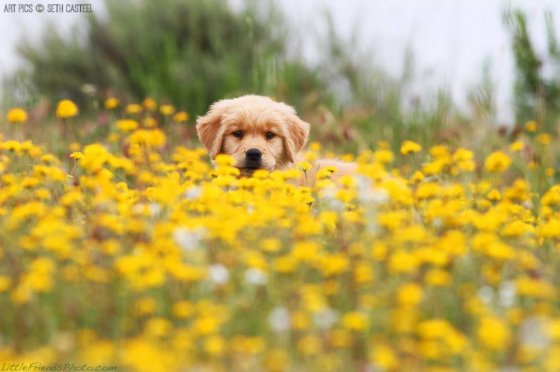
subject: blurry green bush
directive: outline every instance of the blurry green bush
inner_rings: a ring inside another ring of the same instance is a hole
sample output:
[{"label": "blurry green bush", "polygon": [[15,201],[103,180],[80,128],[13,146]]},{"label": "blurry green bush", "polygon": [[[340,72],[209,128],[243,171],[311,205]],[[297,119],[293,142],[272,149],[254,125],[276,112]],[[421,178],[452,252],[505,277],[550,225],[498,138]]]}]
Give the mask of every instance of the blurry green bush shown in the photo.
[{"label": "blurry green bush", "polygon": [[19,52],[30,66],[30,78],[38,93],[55,99],[70,98],[82,104],[87,98],[81,88],[87,82],[106,95],[109,90],[128,93],[131,99],[141,99],[148,96],[184,107],[196,114],[204,112],[210,103],[225,96],[247,92],[277,95],[298,103],[309,90],[318,90],[322,85],[316,73],[307,68],[297,56],[288,59],[287,29],[281,15],[269,1],[247,2],[241,11],[234,11],[225,0],[139,0],[105,1],[106,16],[95,13],[88,17],[84,35],[77,31],[70,37],[50,29],[38,45],[28,41],[20,45]]},{"label": "blurry green bush", "polygon": [[545,17],[546,22],[547,42],[546,52],[538,53],[530,36],[527,23],[527,16],[520,10],[506,12],[504,18],[511,34],[512,48],[515,60],[515,69],[516,73],[514,85],[514,95],[516,120],[520,125],[529,120],[535,120],[539,122],[545,131],[554,132],[560,118],[560,45],[557,40],[552,13],[547,13]]}]

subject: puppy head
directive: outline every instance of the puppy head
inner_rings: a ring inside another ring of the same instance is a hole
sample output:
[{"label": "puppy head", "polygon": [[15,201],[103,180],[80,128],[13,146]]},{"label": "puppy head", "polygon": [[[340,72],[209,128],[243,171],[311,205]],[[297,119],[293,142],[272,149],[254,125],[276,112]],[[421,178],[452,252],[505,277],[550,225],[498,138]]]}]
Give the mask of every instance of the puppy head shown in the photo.
[{"label": "puppy head", "polygon": [[267,97],[250,95],[232,99],[221,100],[213,104],[206,115],[198,118],[196,126],[201,143],[206,147],[212,160],[220,153],[231,154],[243,175],[250,175],[255,170],[260,168],[270,170],[281,169],[296,161],[297,155],[306,143],[309,131],[309,124],[301,120],[296,114],[293,108],[283,103],[276,102]]}]

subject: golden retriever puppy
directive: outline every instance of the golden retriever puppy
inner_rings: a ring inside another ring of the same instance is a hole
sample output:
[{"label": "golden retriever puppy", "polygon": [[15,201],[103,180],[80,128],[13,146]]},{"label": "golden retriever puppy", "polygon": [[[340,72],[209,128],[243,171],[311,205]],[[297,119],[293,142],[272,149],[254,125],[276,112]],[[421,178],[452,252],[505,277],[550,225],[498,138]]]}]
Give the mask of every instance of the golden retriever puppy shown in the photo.
[{"label": "golden retriever puppy", "polygon": [[[235,161],[235,165],[241,172],[242,176],[251,176],[255,170],[260,169],[272,170],[285,169],[295,166],[302,158],[302,150],[308,138],[310,125],[299,118],[292,107],[263,96],[247,95],[232,99],[226,99],[218,101],[211,106],[207,114],[197,119],[196,127],[200,141],[208,151],[211,159],[222,153],[231,155]],[[326,160],[319,160],[313,166],[308,175],[309,180],[313,180],[315,172],[320,168],[331,165],[337,169],[337,174],[353,172],[355,164]]]}]

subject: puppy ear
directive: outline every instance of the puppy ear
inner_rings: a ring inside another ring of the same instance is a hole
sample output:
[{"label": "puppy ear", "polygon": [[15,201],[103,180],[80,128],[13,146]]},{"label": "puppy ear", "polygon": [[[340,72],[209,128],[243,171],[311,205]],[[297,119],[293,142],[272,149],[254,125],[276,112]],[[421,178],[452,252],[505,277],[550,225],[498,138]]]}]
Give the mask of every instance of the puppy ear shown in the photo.
[{"label": "puppy ear", "polygon": [[222,115],[227,109],[231,100],[222,100],[213,104],[206,115],[198,118],[196,124],[196,128],[200,141],[207,150],[211,159],[214,159],[221,151],[223,139]]},{"label": "puppy ear", "polygon": [[285,143],[286,153],[289,161],[293,163],[297,160],[297,154],[301,151],[306,143],[308,138],[310,125],[306,122],[300,119],[297,115],[293,114],[288,119],[287,135],[285,138]]}]

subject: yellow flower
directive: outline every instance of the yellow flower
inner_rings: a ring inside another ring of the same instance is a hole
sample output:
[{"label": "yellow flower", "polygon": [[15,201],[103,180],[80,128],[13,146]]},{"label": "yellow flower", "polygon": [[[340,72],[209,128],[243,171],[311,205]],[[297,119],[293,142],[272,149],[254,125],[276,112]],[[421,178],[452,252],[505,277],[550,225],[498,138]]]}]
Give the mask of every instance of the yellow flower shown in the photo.
[{"label": "yellow flower", "polygon": [[315,176],[317,180],[329,178],[337,171],[337,168],[334,166],[327,166],[323,168],[322,168],[317,172]]},{"label": "yellow flower", "polygon": [[550,144],[550,143],[552,139],[551,135],[546,133],[542,133],[537,136],[537,141],[541,144],[546,146],[546,145]]},{"label": "yellow flower", "polygon": [[366,330],[369,324],[368,318],[362,313],[355,311],[344,314],[342,318],[342,323],[343,327],[349,330],[356,331],[362,331]]},{"label": "yellow flower", "polygon": [[532,120],[526,122],[525,126],[525,130],[529,132],[536,132],[538,128],[538,125],[536,121]]},{"label": "yellow flower", "polygon": [[397,356],[393,350],[388,346],[383,344],[375,343],[373,351],[371,355],[371,360],[382,368],[382,370],[393,370],[399,365],[399,361]]},{"label": "yellow flower", "polygon": [[8,276],[4,275],[0,275],[0,293],[5,291],[9,289],[12,283],[11,279]]},{"label": "yellow flower", "polygon": [[452,159],[455,163],[458,169],[459,170],[465,172],[470,172],[474,171],[476,166],[474,160],[473,162],[474,154],[472,151],[462,148],[458,148],[455,152],[452,157]]},{"label": "yellow flower", "polygon": [[78,106],[73,102],[70,100],[65,99],[59,102],[57,106],[56,112],[56,116],[63,119],[70,118],[76,116],[79,112]]},{"label": "yellow flower", "polygon": [[319,337],[312,335],[307,335],[300,340],[297,345],[299,350],[305,355],[315,355],[320,353],[322,344],[321,340]]},{"label": "yellow flower", "polygon": [[224,339],[220,336],[214,335],[212,335],[208,337],[204,343],[204,348],[207,353],[211,355],[218,356],[223,354],[225,350],[225,343]]},{"label": "yellow flower", "polygon": [[218,318],[215,314],[206,314],[198,317],[194,323],[193,328],[196,333],[201,335],[205,335],[212,334],[218,332],[221,324],[222,320]]},{"label": "yellow flower", "polygon": [[441,185],[435,182],[427,182],[418,186],[417,190],[416,191],[416,197],[419,199],[424,199],[435,198],[439,196],[441,196],[442,190]]},{"label": "yellow flower", "polygon": [[306,161],[303,161],[298,164],[299,169],[300,169],[305,172],[306,171],[310,169],[312,167],[310,162]]},{"label": "yellow flower", "polygon": [[149,337],[153,337],[157,338],[159,337],[163,337],[170,333],[172,327],[171,323],[167,319],[159,317],[155,317],[148,320],[145,326],[145,331],[144,329],[145,334]]},{"label": "yellow flower", "polygon": [[402,306],[409,307],[413,307],[419,304],[422,299],[423,295],[423,291],[421,287],[417,284],[413,283],[410,283],[403,285],[398,289],[397,294],[397,303]]},{"label": "yellow flower", "polygon": [[234,166],[235,164],[235,160],[232,156],[225,154],[218,154],[215,159],[216,164],[219,166]]},{"label": "yellow flower", "polygon": [[559,239],[560,237],[560,220],[556,218],[553,218],[548,221],[540,226],[539,230],[539,234],[541,237]]},{"label": "yellow flower", "polygon": [[362,284],[366,283],[371,282],[374,276],[374,272],[373,271],[372,266],[369,265],[365,263],[360,263],[362,264],[357,265],[354,271],[354,281],[357,283]]},{"label": "yellow flower", "polygon": [[486,197],[490,200],[493,201],[497,201],[501,200],[502,197],[500,192],[498,190],[494,189],[492,189],[487,195]]},{"label": "yellow flower", "polygon": [[82,150],[81,149],[81,144],[76,142],[70,143],[69,150],[74,152]]},{"label": "yellow flower", "polygon": [[309,147],[310,151],[315,152],[317,152],[321,150],[322,146],[320,142],[311,142],[309,145]]},{"label": "yellow flower", "polygon": [[444,159],[450,157],[450,150],[448,146],[446,145],[437,145],[430,148],[430,155],[435,158],[438,159]]},{"label": "yellow flower", "polygon": [[492,316],[488,316],[481,319],[477,331],[477,335],[483,346],[493,351],[501,351],[505,350],[511,341],[511,332],[503,320]]},{"label": "yellow flower", "polygon": [[149,97],[147,99],[146,97],[142,103],[143,107],[150,111],[155,111],[157,107],[157,105],[156,101]]},{"label": "yellow flower", "polygon": [[519,277],[516,281],[516,289],[519,296],[534,297],[532,298],[551,299],[556,296],[555,292],[555,288],[548,283],[538,279],[527,277]]},{"label": "yellow flower", "polygon": [[407,140],[402,143],[400,151],[402,155],[407,155],[412,153],[416,153],[422,150],[422,148],[419,144],[412,141]]},{"label": "yellow flower", "polygon": [[377,162],[383,164],[388,164],[392,162],[393,162],[394,158],[393,152],[389,150],[385,149],[382,149],[375,151],[374,155]]},{"label": "yellow flower", "polygon": [[407,252],[403,250],[400,250],[391,256],[389,263],[389,270],[394,273],[414,273],[417,269],[420,264],[419,260],[417,258],[414,254]]},{"label": "yellow flower", "polygon": [[339,274],[347,271],[349,264],[349,260],[345,255],[339,254],[328,254],[323,256],[320,265],[321,270],[325,276],[329,276]]},{"label": "yellow flower", "polygon": [[172,115],[175,111],[174,105],[166,104],[165,105],[161,105],[160,110],[160,111],[164,116],[168,116]]},{"label": "yellow flower", "polygon": [[555,185],[545,193],[541,199],[541,205],[546,206],[553,206],[560,205],[560,185]]},{"label": "yellow flower", "polygon": [[114,97],[109,97],[111,98],[106,99],[104,103],[104,105],[106,109],[111,110],[115,109],[119,107],[120,103],[119,99],[118,99]]},{"label": "yellow flower", "polygon": [[417,330],[422,339],[439,339],[444,338],[449,332],[453,330],[450,324],[446,320],[438,319],[430,319],[422,322],[418,325]]},{"label": "yellow flower", "polygon": [[134,120],[130,119],[120,119],[122,120],[117,120],[116,123],[117,129],[121,131],[122,132],[129,132],[134,130],[138,128],[138,122]]},{"label": "yellow flower", "polygon": [[137,300],[134,305],[134,310],[136,315],[140,316],[149,315],[153,314],[156,308],[156,301],[151,297],[144,297]]},{"label": "yellow flower", "polygon": [[78,160],[82,159],[84,156],[85,155],[81,152],[74,152],[69,155],[69,157],[73,159]]},{"label": "yellow flower", "polygon": [[281,247],[281,243],[277,239],[271,238],[266,238],[268,239],[264,239],[261,243],[261,247],[260,248],[266,252],[273,253],[277,252],[279,251]]},{"label": "yellow flower", "polygon": [[423,164],[422,169],[423,172],[427,175],[435,175],[439,174],[443,171],[446,164],[446,163],[439,160],[434,161]]},{"label": "yellow flower", "polygon": [[427,284],[438,287],[445,287],[450,284],[452,280],[451,275],[447,271],[440,269],[432,269],[426,273],[425,278]]},{"label": "yellow flower", "polygon": [[460,161],[470,160],[474,157],[474,153],[472,151],[462,148],[458,148],[453,155],[453,161],[459,162]]},{"label": "yellow flower", "polygon": [[511,237],[518,237],[528,233],[532,233],[534,231],[534,227],[531,225],[518,220],[517,220],[510,223],[503,228],[502,233],[504,236]]},{"label": "yellow flower", "polygon": [[512,162],[509,156],[501,151],[495,151],[486,158],[484,163],[486,171],[495,173],[499,173],[503,172],[508,169]]},{"label": "yellow flower", "polygon": [[129,136],[129,140],[131,144],[135,144],[150,147],[163,147],[166,143],[166,135],[160,130],[151,130],[141,129],[135,131]]},{"label": "yellow flower", "polygon": [[299,243],[294,244],[291,254],[292,257],[297,260],[303,262],[316,262],[320,258],[319,251],[320,247],[317,243],[309,241],[297,242]]},{"label": "yellow flower", "polygon": [[415,171],[415,172],[411,178],[411,181],[415,183],[418,183],[424,180],[425,176],[424,175],[421,171]]},{"label": "yellow flower", "polygon": [[549,322],[547,329],[547,335],[552,339],[556,341],[560,341],[560,319],[554,319]]},{"label": "yellow flower", "polygon": [[187,318],[193,314],[193,308],[192,304],[187,301],[179,301],[174,304],[172,308],[172,311],[175,316],[179,318]]},{"label": "yellow flower", "polygon": [[174,122],[179,123],[187,122],[189,118],[189,114],[187,112],[183,111],[180,111],[174,114],[173,120]]},{"label": "yellow flower", "polygon": [[143,126],[147,128],[154,128],[158,126],[158,122],[155,118],[151,117],[145,117],[143,121]]},{"label": "yellow flower", "polygon": [[406,216],[405,212],[399,211],[391,211],[382,213],[378,217],[378,221],[379,225],[384,227],[390,230],[394,230],[400,227],[404,223]]},{"label": "yellow flower", "polygon": [[518,152],[524,149],[525,145],[523,142],[523,141],[518,140],[510,145],[510,150],[513,152]]},{"label": "yellow flower", "polygon": [[138,104],[128,104],[125,109],[125,112],[128,114],[137,114],[141,112],[142,110],[142,106]]},{"label": "yellow flower", "polygon": [[6,118],[10,123],[15,124],[24,123],[28,120],[28,116],[26,111],[22,108],[16,107],[8,111]]}]

